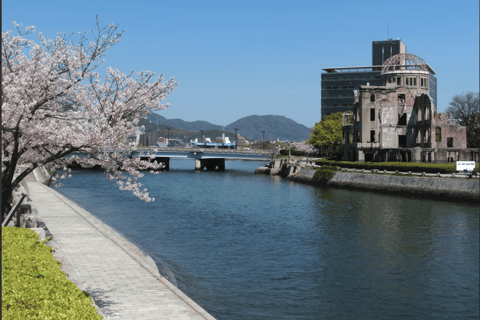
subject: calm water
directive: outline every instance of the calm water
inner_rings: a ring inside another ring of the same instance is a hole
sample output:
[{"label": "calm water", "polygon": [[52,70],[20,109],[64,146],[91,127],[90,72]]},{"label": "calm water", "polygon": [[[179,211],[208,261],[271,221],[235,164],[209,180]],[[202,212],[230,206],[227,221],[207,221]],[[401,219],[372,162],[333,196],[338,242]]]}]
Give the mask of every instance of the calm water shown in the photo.
[{"label": "calm water", "polygon": [[479,207],[474,205],[430,200],[411,199],[407,197],[323,188],[289,182],[277,177],[253,174],[254,169],[265,162],[226,161],[227,172],[195,172],[193,160],[171,160],[171,171],[157,175],[145,174],[143,182],[157,202],[143,203],[126,191],[120,191],[98,171],[78,171],[58,190],[81,205],[143,249],[157,261],[160,271],[195,301],[218,319],[404,319],[479,319]]}]

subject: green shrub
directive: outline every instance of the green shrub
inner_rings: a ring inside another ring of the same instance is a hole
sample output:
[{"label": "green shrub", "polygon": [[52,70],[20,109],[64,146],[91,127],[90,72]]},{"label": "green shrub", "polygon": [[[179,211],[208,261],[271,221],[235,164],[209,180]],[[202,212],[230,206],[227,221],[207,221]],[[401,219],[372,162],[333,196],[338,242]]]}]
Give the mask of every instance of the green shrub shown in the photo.
[{"label": "green shrub", "polygon": [[2,319],[104,319],[101,315],[97,313],[87,293],[82,291],[73,283],[67,279],[65,275],[60,269],[59,262],[55,260],[51,252],[51,248],[38,241],[38,236],[34,230],[20,228],[2,227]]},{"label": "green shrub", "polygon": [[334,166],[324,165],[320,168],[317,168],[315,173],[314,176],[314,181],[321,183],[325,183],[329,181],[334,175],[338,168]]},{"label": "green shrub", "polygon": [[[456,163],[440,164],[422,163],[400,162],[364,162],[364,163],[345,161],[336,161],[321,159],[317,159],[316,162],[317,165],[332,165],[344,168],[367,169],[365,170],[375,169],[393,171],[397,170],[403,172],[409,172],[407,171],[415,172],[438,173],[436,172],[445,173],[452,173],[456,172]],[[476,167],[478,172],[479,166],[477,163]]]}]

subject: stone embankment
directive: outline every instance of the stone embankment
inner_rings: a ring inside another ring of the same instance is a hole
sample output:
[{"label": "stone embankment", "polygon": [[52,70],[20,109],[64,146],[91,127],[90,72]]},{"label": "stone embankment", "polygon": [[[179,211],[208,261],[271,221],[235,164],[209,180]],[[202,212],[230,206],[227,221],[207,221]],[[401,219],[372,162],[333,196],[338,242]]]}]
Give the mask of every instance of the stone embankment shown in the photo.
[{"label": "stone embankment", "polygon": [[[462,173],[458,174],[429,174],[413,173],[409,175],[401,176],[395,176],[395,172],[377,171],[369,171],[340,169],[324,185],[333,187],[389,193],[403,193],[437,197],[469,201],[480,201],[479,178],[467,179],[467,176]],[[299,182],[313,184],[321,184],[314,176],[316,171],[320,166],[314,165],[314,161],[307,159],[296,161],[284,159],[273,161],[265,167],[257,168],[256,173],[261,173],[275,175],[280,174],[286,179]]]}]

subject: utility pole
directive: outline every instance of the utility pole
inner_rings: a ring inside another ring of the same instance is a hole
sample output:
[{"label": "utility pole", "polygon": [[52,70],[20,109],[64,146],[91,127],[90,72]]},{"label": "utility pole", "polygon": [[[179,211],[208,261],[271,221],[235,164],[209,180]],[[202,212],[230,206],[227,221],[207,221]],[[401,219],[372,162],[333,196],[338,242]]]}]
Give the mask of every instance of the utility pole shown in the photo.
[{"label": "utility pole", "polygon": [[238,138],[237,134],[238,128],[234,128],[235,134],[235,148],[239,149],[238,148]]},{"label": "utility pole", "polygon": [[201,142],[204,142],[203,134],[204,130],[200,130],[201,136],[200,138]]},{"label": "utility pole", "polygon": [[167,147],[168,147],[170,143],[169,138],[169,131],[173,128],[170,127],[165,128],[167,129]]}]

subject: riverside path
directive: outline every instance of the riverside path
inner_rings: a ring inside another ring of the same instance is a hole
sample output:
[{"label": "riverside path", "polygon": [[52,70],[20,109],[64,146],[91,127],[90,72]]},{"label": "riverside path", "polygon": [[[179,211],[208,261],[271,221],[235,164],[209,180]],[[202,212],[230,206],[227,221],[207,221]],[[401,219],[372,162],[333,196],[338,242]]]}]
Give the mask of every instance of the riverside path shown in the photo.
[{"label": "riverside path", "polygon": [[88,292],[99,308],[99,313],[103,315],[105,319],[130,319],[135,320],[158,319],[185,320],[189,319],[216,320],[177,288],[160,275],[152,258],[146,254],[115,231],[75,203],[54,190],[38,182],[28,181],[27,184],[29,196],[33,206],[53,237],[51,241],[52,246],[56,251],[54,255],[63,265],[62,269],[67,273],[70,280],[76,283],[79,288]]}]

